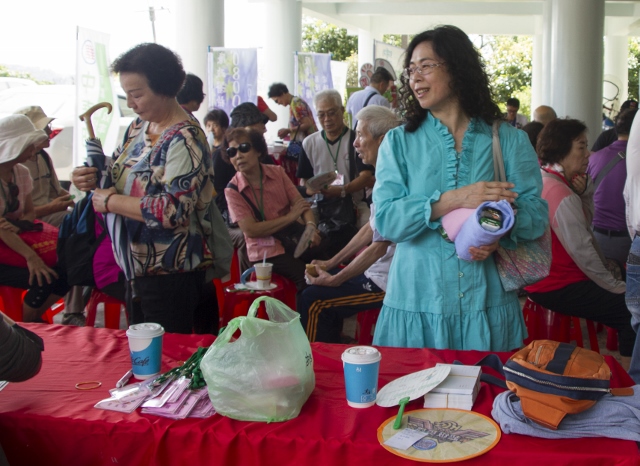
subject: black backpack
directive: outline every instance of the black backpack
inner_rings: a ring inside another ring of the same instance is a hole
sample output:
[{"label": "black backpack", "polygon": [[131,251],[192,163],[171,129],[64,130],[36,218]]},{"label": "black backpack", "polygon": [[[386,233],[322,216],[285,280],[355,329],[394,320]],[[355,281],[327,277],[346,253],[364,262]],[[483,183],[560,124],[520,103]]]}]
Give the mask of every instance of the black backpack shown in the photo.
[{"label": "black backpack", "polygon": [[66,216],[60,226],[57,247],[58,265],[66,274],[68,284],[72,286],[95,286],[93,270],[93,258],[98,247],[107,234],[106,226],[102,224],[103,230],[99,236],[95,236],[95,225],[96,217],[92,202],[92,192],[76,203],[72,212]]}]

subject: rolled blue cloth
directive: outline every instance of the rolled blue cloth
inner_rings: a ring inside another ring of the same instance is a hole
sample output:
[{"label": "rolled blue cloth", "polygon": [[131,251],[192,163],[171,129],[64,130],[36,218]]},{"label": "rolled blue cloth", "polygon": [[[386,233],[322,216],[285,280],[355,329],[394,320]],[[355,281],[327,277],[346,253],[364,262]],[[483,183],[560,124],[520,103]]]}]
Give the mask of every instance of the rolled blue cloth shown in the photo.
[{"label": "rolled blue cloth", "polygon": [[[503,236],[513,227],[515,220],[515,216],[512,208],[509,202],[505,200],[495,202],[483,202],[476,210],[465,222],[462,226],[455,240],[455,246],[458,257],[464,260],[471,261],[470,247],[477,247],[491,244],[495,242]],[[498,230],[493,232],[484,229],[479,222],[481,211],[486,207],[498,210],[502,213],[502,227]]]},{"label": "rolled blue cloth", "polygon": [[506,391],[495,397],[491,416],[499,423],[502,430],[505,434],[513,433],[551,439],[557,439],[591,437],[604,437],[636,441],[640,441],[640,385],[632,386],[634,392],[634,396],[619,396],[605,395],[592,407],[580,413],[566,415],[559,425],[557,430],[552,430],[538,424],[524,416],[519,399],[512,391]]}]

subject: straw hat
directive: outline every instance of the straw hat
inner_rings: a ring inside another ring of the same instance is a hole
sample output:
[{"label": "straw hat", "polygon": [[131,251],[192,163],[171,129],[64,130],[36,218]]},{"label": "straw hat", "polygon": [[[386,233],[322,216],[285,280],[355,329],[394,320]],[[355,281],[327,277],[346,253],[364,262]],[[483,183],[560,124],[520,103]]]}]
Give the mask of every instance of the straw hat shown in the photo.
[{"label": "straw hat", "polygon": [[24,115],[11,115],[4,118],[0,119],[0,163],[5,163],[17,159],[23,151],[32,144],[36,144],[42,142],[48,138],[47,134],[42,130],[36,129],[30,119]]},{"label": "straw hat", "polygon": [[56,117],[48,117],[40,106],[27,106],[15,111],[14,114],[22,114],[27,116],[32,122],[37,129],[42,130]]}]

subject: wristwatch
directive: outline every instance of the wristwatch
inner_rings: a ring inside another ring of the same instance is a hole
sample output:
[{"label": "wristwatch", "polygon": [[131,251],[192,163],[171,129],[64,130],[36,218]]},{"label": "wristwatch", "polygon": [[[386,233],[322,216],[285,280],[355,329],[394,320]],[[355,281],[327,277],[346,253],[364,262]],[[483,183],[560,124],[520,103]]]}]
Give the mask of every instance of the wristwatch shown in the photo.
[{"label": "wristwatch", "polygon": [[344,184],[341,188],[341,198],[345,198],[346,196],[346,192]]}]

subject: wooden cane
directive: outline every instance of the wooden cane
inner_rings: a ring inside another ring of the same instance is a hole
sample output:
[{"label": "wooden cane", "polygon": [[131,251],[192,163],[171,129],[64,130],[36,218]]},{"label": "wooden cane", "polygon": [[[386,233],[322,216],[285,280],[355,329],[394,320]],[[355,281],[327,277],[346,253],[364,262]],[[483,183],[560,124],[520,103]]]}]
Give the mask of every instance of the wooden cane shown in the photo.
[{"label": "wooden cane", "polygon": [[80,120],[85,122],[90,139],[95,139],[95,135],[91,120],[91,115],[101,108],[106,107],[109,115],[112,110],[112,105],[108,102],[101,102],[91,107],[84,113],[79,116]]}]

